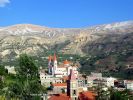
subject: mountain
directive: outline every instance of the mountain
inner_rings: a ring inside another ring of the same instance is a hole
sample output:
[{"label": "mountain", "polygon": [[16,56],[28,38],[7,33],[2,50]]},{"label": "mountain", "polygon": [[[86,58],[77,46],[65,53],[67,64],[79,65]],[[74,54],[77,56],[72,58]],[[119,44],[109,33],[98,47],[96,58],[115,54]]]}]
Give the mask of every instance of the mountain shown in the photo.
[{"label": "mountain", "polygon": [[[119,63],[119,61],[115,61],[116,59],[118,55],[124,58],[125,60],[124,64],[132,66],[133,60],[133,54],[132,56],[133,48],[133,21],[127,21],[123,22],[119,22],[108,24],[92,26],[93,27],[75,28],[52,28],[41,26],[29,24],[21,24],[5,27],[0,27],[0,53],[1,61],[4,62],[14,62],[16,58],[18,58],[19,54],[23,53],[27,53],[38,58],[43,61],[45,59],[45,55],[47,55],[52,51],[65,54],[74,54],[79,55],[87,58],[83,61],[86,65],[91,64],[87,61],[91,62],[92,61],[86,59],[93,59],[93,66],[95,66],[100,63],[100,64],[104,65],[104,63],[108,63],[106,65],[110,63],[110,59],[113,59],[111,63],[111,66],[116,66],[115,62]],[[89,68],[87,67],[83,65],[82,69],[83,68]],[[99,70],[101,69],[96,69]]]},{"label": "mountain", "polygon": [[[128,21],[126,22],[115,23],[109,24],[101,25],[85,28],[74,28],[70,29],[60,28],[50,28],[41,26],[26,24],[22,24],[16,25],[0,28],[1,43],[0,44],[6,46],[7,48],[7,46],[12,44],[16,48],[16,43],[18,44],[17,46],[24,45],[31,45],[37,46],[37,44],[39,44],[43,46],[47,49],[49,49],[49,47],[52,47],[61,43],[63,44],[67,44],[67,45],[60,49],[60,51],[67,53],[78,53],[82,54],[84,53],[81,49],[85,44],[91,42],[96,41],[100,39],[104,38],[108,36],[112,36],[118,35],[118,37],[125,34],[133,32],[133,21]],[[64,42],[68,42],[69,40],[69,45]]]}]

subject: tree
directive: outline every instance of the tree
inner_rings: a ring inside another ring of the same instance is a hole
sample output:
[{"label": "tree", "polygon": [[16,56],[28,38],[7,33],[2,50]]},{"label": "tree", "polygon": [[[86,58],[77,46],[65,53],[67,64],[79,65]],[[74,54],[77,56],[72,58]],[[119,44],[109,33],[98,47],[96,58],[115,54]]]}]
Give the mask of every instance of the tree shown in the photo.
[{"label": "tree", "polygon": [[31,57],[26,54],[21,54],[19,58],[19,70],[18,71],[20,76],[21,74],[21,77],[26,78],[28,77],[30,79],[34,79],[38,77],[38,69],[36,64],[32,58],[33,57]]},{"label": "tree", "polygon": [[4,68],[5,67],[0,67],[0,77],[2,76],[6,76],[4,78],[5,81],[4,82],[0,79],[0,92],[2,96],[7,100],[16,99],[14,98],[19,99],[17,98],[24,100],[34,100],[34,93],[35,95],[45,92],[46,94],[46,89],[40,84],[39,79],[38,69],[37,65],[32,58],[33,57],[31,57],[26,54],[22,54],[21,56],[20,54],[19,61],[18,59],[19,65],[17,69],[16,67],[17,74],[12,76],[13,75],[7,74],[6,73],[6,72]]},{"label": "tree", "polygon": [[16,83],[10,83],[8,87],[8,95],[12,98],[20,98],[21,97],[22,89],[21,85],[20,84],[15,82]]},{"label": "tree", "polygon": [[129,90],[120,91],[116,90],[113,90],[110,95],[110,100],[133,100],[133,98],[132,93],[131,95]]},{"label": "tree", "polygon": [[32,100],[32,94],[36,94],[44,92],[44,91],[40,83],[39,84],[38,68],[35,62],[32,58],[33,57],[31,57],[26,54],[21,54],[19,60],[19,64],[18,73],[17,78],[18,76],[18,82],[20,82],[22,88],[20,89],[22,89],[22,93],[20,94],[22,94],[22,98],[25,100]]},{"label": "tree", "polygon": [[109,100],[109,91],[107,89],[105,92],[104,88],[107,88],[102,81],[103,80],[99,80],[97,86],[96,85],[95,89],[97,93],[97,95],[96,100]]},{"label": "tree", "polygon": [[3,67],[5,66],[1,66],[0,64],[0,76],[5,76],[7,74],[7,70]]}]

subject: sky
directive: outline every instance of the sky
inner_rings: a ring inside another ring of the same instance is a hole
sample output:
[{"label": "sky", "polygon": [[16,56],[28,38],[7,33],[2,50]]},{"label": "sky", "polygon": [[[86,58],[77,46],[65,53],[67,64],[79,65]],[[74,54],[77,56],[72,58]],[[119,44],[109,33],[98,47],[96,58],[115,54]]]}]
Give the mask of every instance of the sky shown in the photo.
[{"label": "sky", "polygon": [[77,28],[90,26],[102,24],[117,22],[133,20],[133,0],[0,0],[0,27],[12,25],[17,24],[35,24],[49,27],[68,28]]}]

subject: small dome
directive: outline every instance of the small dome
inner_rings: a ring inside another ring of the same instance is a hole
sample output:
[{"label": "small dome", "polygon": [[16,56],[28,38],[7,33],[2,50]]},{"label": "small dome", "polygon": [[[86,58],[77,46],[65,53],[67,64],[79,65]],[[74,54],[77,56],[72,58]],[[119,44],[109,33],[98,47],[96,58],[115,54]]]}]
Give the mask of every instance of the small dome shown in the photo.
[{"label": "small dome", "polygon": [[70,64],[71,63],[67,60],[66,60],[62,63],[64,63],[64,65]]}]

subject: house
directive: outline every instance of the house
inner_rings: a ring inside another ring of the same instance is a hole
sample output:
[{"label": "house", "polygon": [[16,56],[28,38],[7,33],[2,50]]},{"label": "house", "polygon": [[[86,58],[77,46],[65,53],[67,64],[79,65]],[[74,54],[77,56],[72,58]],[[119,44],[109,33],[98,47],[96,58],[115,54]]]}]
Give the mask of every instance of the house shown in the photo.
[{"label": "house", "polygon": [[65,83],[56,83],[52,84],[53,86],[53,94],[59,94],[67,91],[67,84]]},{"label": "house", "polygon": [[[95,97],[96,95],[90,91],[85,91],[79,92],[78,81],[78,80],[75,74],[74,73],[74,72],[71,68],[70,73],[69,77],[68,75],[67,86],[67,93],[61,94],[63,93],[58,94],[54,94],[49,98],[47,99],[50,100],[95,100]],[[62,83],[61,85],[65,86],[65,84],[63,85]],[[56,83],[55,87],[57,85],[59,87]]]},{"label": "house", "polygon": [[39,70],[41,84],[46,86],[50,86],[50,83],[62,83],[66,81],[65,77],[66,77],[70,74],[70,70],[73,69],[75,76],[78,76],[77,66],[76,65],[72,66],[70,61],[67,60],[63,61],[63,63],[59,65],[58,64],[57,58],[55,53],[53,57],[51,56],[49,56],[48,61],[48,73],[46,73],[44,69],[41,68],[40,71]]},{"label": "house", "polygon": [[[80,100],[84,100],[83,96],[84,98],[85,96],[86,100],[95,100],[95,95],[89,91],[88,92],[87,83],[87,78],[85,78],[81,75],[79,75],[78,71],[78,67],[77,65],[73,65],[70,61],[66,60],[62,62],[64,63],[58,64],[57,58],[55,53],[54,56],[49,56],[48,59],[48,73],[43,69],[41,68],[39,72],[40,76],[41,84],[51,88],[48,90],[48,100]],[[97,74],[99,75],[100,78],[101,76],[101,74]]]},{"label": "house", "polygon": [[133,91],[133,80],[124,80],[124,84],[127,90],[128,89]]},{"label": "house", "polygon": [[112,77],[107,77],[106,80],[107,81],[106,86],[109,87],[114,87],[115,85],[114,84],[117,79]]},{"label": "house", "polygon": [[8,73],[12,74],[16,74],[15,67],[13,66],[5,66],[5,69],[9,70],[8,71]]},{"label": "house", "polygon": [[[102,78],[102,73],[98,73],[90,72],[92,73],[88,76],[87,77],[87,82],[89,87],[93,87],[91,86],[95,85],[94,80],[101,80]],[[94,84],[93,85],[93,83],[94,83]]]},{"label": "house", "polygon": [[54,76],[48,74],[44,71],[42,70],[44,69],[41,69],[39,75],[40,73],[40,77],[41,85],[43,85],[47,87],[49,87],[51,83],[62,83],[62,79],[56,77],[52,77]]}]

